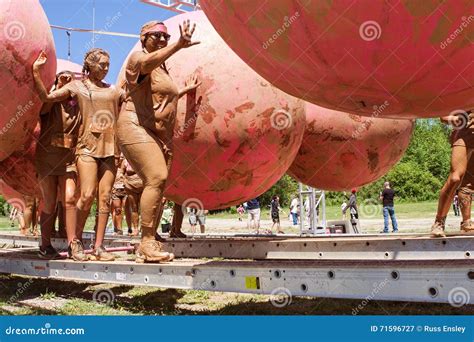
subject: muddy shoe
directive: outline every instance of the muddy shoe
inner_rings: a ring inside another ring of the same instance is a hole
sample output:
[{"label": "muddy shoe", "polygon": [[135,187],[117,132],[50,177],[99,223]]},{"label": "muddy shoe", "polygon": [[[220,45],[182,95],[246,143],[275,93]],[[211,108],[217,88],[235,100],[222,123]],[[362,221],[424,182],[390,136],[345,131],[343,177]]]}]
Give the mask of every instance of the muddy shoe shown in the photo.
[{"label": "muddy shoe", "polygon": [[74,260],[75,261],[86,261],[88,260],[88,256],[84,253],[84,250],[83,245],[81,241],[77,239],[75,239],[69,244],[68,249],[68,257]]},{"label": "muddy shoe", "polygon": [[142,241],[137,249],[136,254],[136,263],[153,262],[157,263],[162,262],[168,262],[174,260],[174,254],[162,251],[161,243],[155,240],[149,240],[145,241]]},{"label": "muddy shoe", "polygon": [[91,255],[91,260],[98,261],[113,261],[115,260],[115,256],[111,253],[107,252],[105,248],[103,246],[99,246],[101,247],[94,248]]},{"label": "muddy shoe", "polygon": [[445,232],[445,228],[444,219],[443,221],[439,220],[436,220],[434,224],[432,225],[431,230],[431,235],[434,237],[444,237],[446,236],[444,230]]},{"label": "muddy shoe", "polygon": [[45,248],[41,247],[38,253],[38,256],[43,259],[50,260],[60,259],[61,257],[59,253],[57,252],[55,248],[50,245],[46,247]]},{"label": "muddy shoe", "polygon": [[464,233],[470,234],[474,234],[474,222],[470,221],[472,220],[469,220],[462,222],[460,226],[461,232]]},{"label": "muddy shoe", "polygon": [[185,234],[180,230],[175,231],[171,230],[170,235],[169,233],[170,238],[187,238],[187,235]]}]

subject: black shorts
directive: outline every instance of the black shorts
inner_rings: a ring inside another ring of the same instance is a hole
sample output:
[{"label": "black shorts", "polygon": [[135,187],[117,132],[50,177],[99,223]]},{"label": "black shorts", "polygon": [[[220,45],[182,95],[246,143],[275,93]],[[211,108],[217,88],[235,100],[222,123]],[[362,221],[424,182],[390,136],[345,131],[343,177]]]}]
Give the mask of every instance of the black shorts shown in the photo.
[{"label": "black shorts", "polygon": [[280,221],[279,214],[277,213],[272,213],[271,215],[273,223],[280,223]]}]

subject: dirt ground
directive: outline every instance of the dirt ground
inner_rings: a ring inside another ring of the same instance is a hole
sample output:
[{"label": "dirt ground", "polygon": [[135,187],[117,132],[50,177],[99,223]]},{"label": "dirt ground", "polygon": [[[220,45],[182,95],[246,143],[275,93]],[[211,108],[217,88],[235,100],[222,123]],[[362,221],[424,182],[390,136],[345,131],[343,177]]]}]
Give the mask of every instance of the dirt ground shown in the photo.
[{"label": "dirt ground", "polygon": [[[206,232],[215,234],[236,233],[248,233],[252,232],[247,227],[247,222],[236,219],[210,218],[206,218]],[[397,219],[400,233],[428,233],[433,222],[433,218],[419,218]],[[384,224],[383,218],[374,218],[370,219],[360,219],[361,233],[367,233],[372,234],[382,232]],[[281,220],[282,231],[290,233],[299,233],[300,229],[299,226],[294,226],[285,218]],[[459,229],[459,223],[460,219],[456,217],[448,217],[446,223],[446,229],[453,232]],[[272,221],[268,219],[261,219],[261,231],[272,229]],[[183,229],[186,233],[190,233],[190,227],[186,219],[183,223]],[[273,228],[274,233],[277,228]]]}]

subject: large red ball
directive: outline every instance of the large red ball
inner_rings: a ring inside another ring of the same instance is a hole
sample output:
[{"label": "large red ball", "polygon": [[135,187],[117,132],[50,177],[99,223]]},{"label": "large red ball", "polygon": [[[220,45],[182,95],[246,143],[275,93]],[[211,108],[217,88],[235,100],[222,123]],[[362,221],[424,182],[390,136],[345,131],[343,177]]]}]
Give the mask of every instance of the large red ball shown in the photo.
[{"label": "large red ball", "polygon": [[53,39],[49,23],[38,0],[25,0],[23,1],[0,1],[0,82],[1,86],[0,97],[0,162],[24,145],[35,126],[38,119],[38,114],[42,104],[35,91],[32,74],[32,65],[38,56],[41,50],[45,51],[48,57],[48,62],[43,68],[41,73],[44,84],[48,87],[53,83],[56,67],[56,59]]},{"label": "large red ball", "polygon": [[40,133],[40,126],[38,122],[35,130],[29,136],[26,142],[19,150],[14,152],[6,159],[0,162],[0,178],[8,185],[23,195],[40,197],[41,195],[37,179],[35,162],[36,146],[37,145]]},{"label": "large red ball", "polygon": [[408,147],[415,123],[411,120],[404,120],[369,118],[335,111],[307,103],[306,110],[307,124],[301,147],[295,159],[288,172],[292,176],[303,183],[319,189],[339,191],[361,186],[374,181],[386,174],[400,159]]},{"label": "large red ball", "polygon": [[380,117],[406,118],[442,116],[459,109],[471,109],[474,105],[474,65],[473,61],[474,49],[474,3],[470,0],[403,0],[342,0],[332,1],[316,0],[310,1],[298,0],[259,1],[249,0],[203,0],[199,2],[214,26],[222,37],[237,54],[264,78],[284,91],[318,105],[342,111],[369,116],[373,115],[373,107],[388,101],[389,105]]},{"label": "large red ball", "polygon": [[[264,192],[282,177],[291,164],[300,146],[305,124],[304,109],[304,102],[279,90],[260,77],[237,56],[222,40],[202,12],[195,12],[179,15],[165,21],[173,41],[179,37],[179,24],[188,19],[197,24],[194,39],[202,43],[180,51],[166,62],[171,75],[180,88],[184,87],[184,82],[189,75],[196,73],[203,84],[197,89],[197,96],[200,100],[200,105],[195,116],[186,114],[186,95],[179,101],[176,126],[173,141],[175,150],[171,172],[166,187],[165,196],[179,203],[199,205],[193,202],[201,202],[206,209],[224,208],[243,202]],[[142,49],[139,42],[134,49]]]}]

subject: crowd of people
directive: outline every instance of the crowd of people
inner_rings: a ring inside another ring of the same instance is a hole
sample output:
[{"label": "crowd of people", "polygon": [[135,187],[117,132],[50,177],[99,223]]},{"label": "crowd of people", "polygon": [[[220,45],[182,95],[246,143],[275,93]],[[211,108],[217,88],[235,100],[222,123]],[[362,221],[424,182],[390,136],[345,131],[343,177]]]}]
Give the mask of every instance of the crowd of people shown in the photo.
[{"label": "crowd of people", "polygon": [[[165,211],[164,188],[171,167],[173,152],[172,140],[178,100],[181,96],[188,96],[188,103],[195,103],[196,89],[201,83],[192,74],[180,90],[169,75],[166,65],[166,60],[183,49],[200,43],[191,40],[195,27],[187,20],[180,27],[180,38],[174,43],[168,44],[170,37],[167,28],[162,22],[152,21],[143,25],[140,34],[142,49],[131,54],[127,61],[124,82],[116,87],[103,81],[109,70],[110,57],[107,51],[95,47],[85,54],[81,79],[75,79],[72,72],[65,70],[58,73],[52,89],[47,89],[42,79],[42,70],[49,57],[42,51],[33,64],[32,73],[38,95],[44,104],[41,111],[41,131],[35,159],[37,175],[43,201],[40,216],[41,241],[39,255],[47,259],[54,259],[60,256],[51,243],[56,217],[64,220],[65,233],[68,243],[68,254],[71,259],[79,261],[90,260],[113,261],[116,257],[103,246],[106,227],[111,210],[117,233],[121,231],[121,215],[124,207],[131,231],[129,235],[141,235],[141,240],[136,252],[136,262],[164,262],[173,260],[174,254],[163,251],[162,244],[164,240],[156,230]],[[95,222],[95,240],[92,253],[88,255],[83,251],[82,234],[94,200],[97,208]],[[179,221],[182,217],[175,208],[175,225],[171,224],[170,235],[177,238],[186,236],[181,232]],[[167,211],[163,220],[170,219]]]}]

